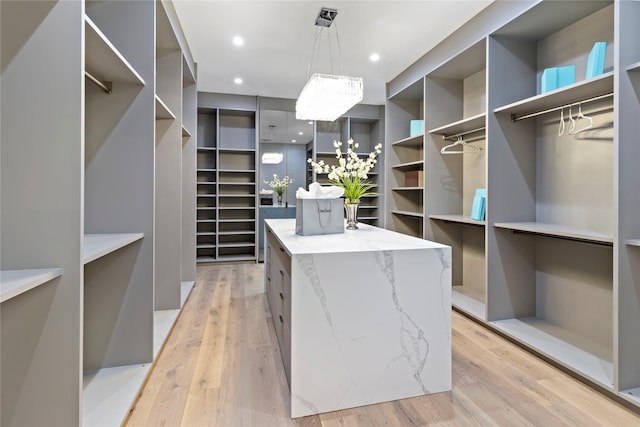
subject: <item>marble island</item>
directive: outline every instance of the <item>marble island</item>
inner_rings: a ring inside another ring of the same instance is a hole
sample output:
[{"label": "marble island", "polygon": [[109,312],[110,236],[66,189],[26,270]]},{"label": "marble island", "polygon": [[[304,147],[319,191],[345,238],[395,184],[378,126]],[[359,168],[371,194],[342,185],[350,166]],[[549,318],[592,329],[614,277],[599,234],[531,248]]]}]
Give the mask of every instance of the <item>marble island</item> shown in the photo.
[{"label": "marble island", "polygon": [[296,236],[294,219],[266,219],[265,286],[291,392],[291,414],[292,418],[451,390],[451,249],[447,246],[358,223],[360,229],[339,234],[319,236]]}]

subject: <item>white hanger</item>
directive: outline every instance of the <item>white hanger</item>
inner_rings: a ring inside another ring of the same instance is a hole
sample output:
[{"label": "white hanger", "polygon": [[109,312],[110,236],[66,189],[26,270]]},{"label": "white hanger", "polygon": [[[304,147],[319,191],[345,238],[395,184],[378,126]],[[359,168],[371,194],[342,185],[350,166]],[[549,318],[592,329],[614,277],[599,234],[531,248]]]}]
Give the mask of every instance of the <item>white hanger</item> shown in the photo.
[{"label": "white hanger", "polygon": [[570,103],[569,108],[569,116],[570,124],[567,130],[567,134],[569,135],[573,134],[576,128],[576,120],[573,118],[572,113],[572,106]]},{"label": "white hanger", "polygon": [[562,107],[561,110],[560,122],[559,127],[558,136],[562,136],[563,135],[565,131],[564,112],[564,107]]},{"label": "white hanger", "polygon": [[[475,146],[469,145],[463,140],[461,136],[458,136],[458,139],[453,143],[442,148],[441,150],[441,154],[461,154],[471,152],[480,152],[482,148]],[[457,146],[462,146],[462,150],[449,151],[447,150]]]},{"label": "white hanger", "polygon": [[589,124],[583,128],[579,130],[575,130],[572,132],[568,132],[571,134],[575,134],[592,128],[593,126],[593,120],[591,117],[587,116],[584,115],[581,109],[581,103],[579,103],[579,111],[577,117],[578,120],[582,119],[590,121],[589,122]]}]

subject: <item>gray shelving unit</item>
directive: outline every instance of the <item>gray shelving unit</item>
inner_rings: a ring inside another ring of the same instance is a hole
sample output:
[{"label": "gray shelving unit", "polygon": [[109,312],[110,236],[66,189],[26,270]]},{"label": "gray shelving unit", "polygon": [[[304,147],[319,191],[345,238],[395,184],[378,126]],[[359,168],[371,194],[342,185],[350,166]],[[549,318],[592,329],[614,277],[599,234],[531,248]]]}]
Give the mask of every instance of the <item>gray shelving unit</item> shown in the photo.
[{"label": "gray shelving unit", "polygon": [[[640,198],[636,190],[640,177],[637,167],[640,151],[637,147],[640,75],[638,65],[640,55],[634,43],[639,35],[640,2],[564,2],[542,1],[492,5],[389,83],[387,109],[388,185],[397,203],[387,203],[387,210],[395,217],[415,215],[401,224],[388,221],[386,227],[420,236],[420,219],[425,218],[423,237],[453,246],[453,306],[593,385],[633,404],[640,405],[640,345],[635,335],[640,325],[640,305],[636,297],[640,283],[640,252],[637,248],[640,240]],[[403,187],[397,176],[420,159],[424,161],[425,199],[413,198],[414,211],[406,208],[405,195],[417,190]],[[540,93],[540,78],[544,68],[576,64],[576,83],[545,93]],[[608,41],[604,74],[585,80],[587,58],[595,41]],[[444,156],[439,152],[448,138],[461,134],[483,150],[478,153]],[[569,129],[569,104],[575,120],[579,108],[595,122],[590,130],[559,134],[561,111]],[[487,188],[487,220],[475,222],[469,218],[474,188]],[[424,146],[419,138],[407,138],[409,119],[425,119]]]},{"label": "gray shelving unit", "polygon": [[[180,284],[180,275],[195,276],[195,257],[181,252],[182,222],[179,206],[175,222],[165,222],[154,201],[154,189],[180,205],[183,174],[189,175],[190,155],[178,152],[174,182],[168,187],[162,144],[173,142],[179,151],[183,133],[195,134],[195,110],[182,109],[188,83],[183,91],[183,67],[195,69],[187,46],[173,44],[171,55],[180,66],[174,69],[160,57],[166,34],[175,41],[176,17],[171,3],[78,1],[74,2],[1,2],[2,64],[12,64],[2,71],[2,172],[1,302],[1,425],[76,425],[121,424],[169,330],[158,325],[154,301],[166,292],[154,267],[154,257],[177,272],[173,284],[178,294],[176,310],[168,310],[175,320],[186,287]],[[176,251],[167,257],[158,241],[171,233]],[[177,128],[160,136],[159,122]],[[47,79],[35,79],[33,70],[47,70]],[[37,207],[26,194],[31,194],[39,192]],[[195,76],[191,75],[191,84],[195,89]]]},{"label": "gray shelving unit", "polygon": [[196,242],[197,262],[253,261],[257,260],[257,236],[256,232],[257,210],[256,98],[247,104],[251,97],[210,94],[200,93],[199,98],[198,129],[197,202],[197,223]]},{"label": "gray shelving unit", "polygon": [[[352,138],[359,146],[356,151],[361,158],[366,158],[377,144],[384,144],[384,115],[381,107],[370,105],[357,105],[343,116],[333,122],[315,122],[314,140],[310,144],[307,156],[315,161],[323,160],[326,164],[337,165],[336,153],[333,144],[334,139],[342,142],[342,152],[346,153],[348,140]],[[384,150],[377,158],[377,165],[368,176],[368,180],[377,186],[375,195],[363,198],[360,204],[358,215],[358,221],[375,226],[383,225],[384,213],[384,194],[382,190],[384,185],[384,170],[383,166],[385,157]],[[327,174],[309,171],[309,183],[315,181],[321,184],[329,184]]]}]

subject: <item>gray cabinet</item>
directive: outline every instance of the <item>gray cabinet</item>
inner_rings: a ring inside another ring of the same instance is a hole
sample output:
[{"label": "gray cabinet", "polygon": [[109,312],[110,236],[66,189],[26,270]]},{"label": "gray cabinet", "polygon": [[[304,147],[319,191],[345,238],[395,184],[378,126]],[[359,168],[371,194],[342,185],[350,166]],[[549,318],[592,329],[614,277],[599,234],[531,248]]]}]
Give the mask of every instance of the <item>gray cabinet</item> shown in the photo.
[{"label": "gray cabinet", "polygon": [[[178,43],[176,17],[171,3],[158,1],[134,2],[119,1],[31,2],[7,1],[0,4],[2,48],[2,210],[2,252],[0,282],[2,359],[1,425],[119,425],[124,419],[180,309],[185,292],[195,281],[195,257],[191,249],[189,225],[195,215],[195,195],[182,191],[185,177],[195,176],[195,84],[194,65],[188,47]],[[46,70],[46,78],[34,78],[33,70]]]},{"label": "gray cabinet", "polygon": [[[640,1],[568,2],[541,1],[515,4],[493,4],[388,84],[387,170],[392,199],[387,202],[387,227],[453,246],[453,306],[589,382],[640,406],[640,346],[634,334],[640,326],[640,305],[635,297],[639,285],[637,239],[640,234],[637,163],[639,152],[634,141],[638,132],[638,51],[633,42],[639,36],[636,23],[640,17]],[[576,82],[542,94],[540,81],[544,68],[576,65]],[[586,66],[592,46],[600,40],[608,43],[603,74],[586,79]],[[423,161],[424,190],[402,188],[400,171],[416,166]],[[468,218],[475,188],[487,188],[486,221],[475,221]],[[482,151],[456,155],[441,155],[442,146],[459,136]],[[407,138],[409,120],[424,119],[425,137]],[[401,221],[399,211],[409,211],[410,215]],[[411,193],[425,192],[423,198]],[[579,118],[580,112],[592,119]]]}]

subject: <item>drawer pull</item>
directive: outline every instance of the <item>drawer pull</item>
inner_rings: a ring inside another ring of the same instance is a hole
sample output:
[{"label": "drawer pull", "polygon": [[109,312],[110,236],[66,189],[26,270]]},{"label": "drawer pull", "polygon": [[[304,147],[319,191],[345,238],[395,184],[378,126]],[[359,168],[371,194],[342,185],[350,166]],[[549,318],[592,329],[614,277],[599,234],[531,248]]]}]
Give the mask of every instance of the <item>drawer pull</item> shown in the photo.
[{"label": "drawer pull", "polygon": [[280,315],[278,316],[281,323],[285,323],[283,321],[283,319],[282,315]]},{"label": "drawer pull", "polygon": [[281,252],[285,252],[285,250],[281,247],[279,248]]},{"label": "drawer pull", "polygon": [[279,270],[279,272],[283,277],[284,275],[284,274],[283,270]]},{"label": "drawer pull", "polygon": [[283,293],[279,293],[279,295],[281,299],[281,300],[285,300],[284,299]]}]

